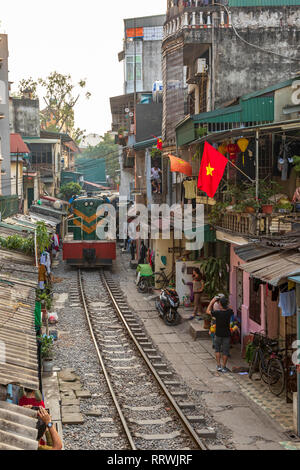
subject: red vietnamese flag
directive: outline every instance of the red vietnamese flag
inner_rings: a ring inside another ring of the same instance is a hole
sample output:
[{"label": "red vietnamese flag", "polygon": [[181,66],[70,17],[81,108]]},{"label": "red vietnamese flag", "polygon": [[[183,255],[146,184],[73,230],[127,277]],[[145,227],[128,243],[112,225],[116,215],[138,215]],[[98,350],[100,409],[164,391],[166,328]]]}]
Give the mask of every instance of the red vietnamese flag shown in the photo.
[{"label": "red vietnamese flag", "polygon": [[204,152],[202,158],[198,181],[198,188],[203,191],[206,192],[207,196],[213,198],[215,195],[225,171],[228,161],[221,153],[216,150],[207,142],[205,142]]}]

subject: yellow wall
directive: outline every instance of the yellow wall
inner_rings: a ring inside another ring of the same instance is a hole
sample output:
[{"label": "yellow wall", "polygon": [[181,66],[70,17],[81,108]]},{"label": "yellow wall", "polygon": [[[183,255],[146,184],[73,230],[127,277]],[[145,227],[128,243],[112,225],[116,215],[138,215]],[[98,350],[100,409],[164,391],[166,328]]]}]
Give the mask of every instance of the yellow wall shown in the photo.
[{"label": "yellow wall", "polygon": [[[17,193],[16,190],[16,173],[17,163],[15,162],[11,162],[11,194],[14,195]],[[18,172],[18,192],[19,196],[22,196],[23,192],[23,162],[19,162],[18,167],[19,167]]]}]

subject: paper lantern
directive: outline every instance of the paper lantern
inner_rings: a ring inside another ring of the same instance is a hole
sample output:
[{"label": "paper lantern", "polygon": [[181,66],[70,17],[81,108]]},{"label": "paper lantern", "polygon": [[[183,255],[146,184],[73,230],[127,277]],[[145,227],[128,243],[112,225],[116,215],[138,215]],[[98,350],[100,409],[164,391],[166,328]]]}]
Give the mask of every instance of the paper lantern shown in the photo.
[{"label": "paper lantern", "polygon": [[245,164],[245,153],[249,145],[249,141],[245,138],[242,138],[238,140],[237,144],[243,154],[243,167]]}]

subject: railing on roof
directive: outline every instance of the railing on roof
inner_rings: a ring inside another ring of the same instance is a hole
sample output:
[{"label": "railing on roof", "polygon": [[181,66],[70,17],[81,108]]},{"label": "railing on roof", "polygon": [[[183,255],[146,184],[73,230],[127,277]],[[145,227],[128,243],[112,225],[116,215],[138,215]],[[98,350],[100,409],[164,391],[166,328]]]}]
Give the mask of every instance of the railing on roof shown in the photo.
[{"label": "railing on roof", "polygon": [[[192,29],[212,29],[212,11],[209,11],[209,7],[213,5],[211,0],[206,2],[199,0],[200,1],[188,2],[191,6],[185,6],[184,11],[172,10],[167,17],[167,20],[164,26],[164,39],[183,30]],[[232,28],[232,20],[231,13],[221,8],[218,12],[218,20],[214,25],[215,27],[226,28]]]},{"label": "railing on roof", "polygon": [[290,232],[293,230],[293,225],[292,220],[287,220],[285,215],[276,213],[270,214],[257,214],[239,213],[232,211],[227,211],[219,216],[221,217],[215,225],[216,230],[224,230],[236,234],[250,237],[255,236],[255,237],[263,235],[282,234]]}]

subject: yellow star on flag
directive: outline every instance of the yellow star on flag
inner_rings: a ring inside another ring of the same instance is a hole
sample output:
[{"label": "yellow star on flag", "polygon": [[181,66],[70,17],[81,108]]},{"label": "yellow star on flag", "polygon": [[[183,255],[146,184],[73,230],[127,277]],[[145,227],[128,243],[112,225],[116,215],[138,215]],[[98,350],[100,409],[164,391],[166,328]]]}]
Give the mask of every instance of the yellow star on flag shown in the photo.
[{"label": "yellow star on flag", "polygon": [[207,176],[213,176],[213,172],[216,170],[210,166],[210,162],[207,168],[206,166],[207,174]]}]

